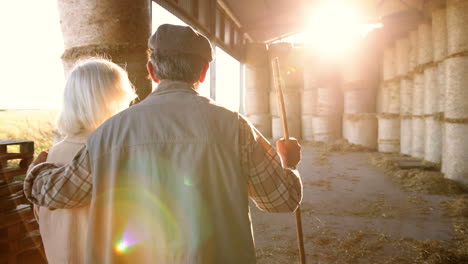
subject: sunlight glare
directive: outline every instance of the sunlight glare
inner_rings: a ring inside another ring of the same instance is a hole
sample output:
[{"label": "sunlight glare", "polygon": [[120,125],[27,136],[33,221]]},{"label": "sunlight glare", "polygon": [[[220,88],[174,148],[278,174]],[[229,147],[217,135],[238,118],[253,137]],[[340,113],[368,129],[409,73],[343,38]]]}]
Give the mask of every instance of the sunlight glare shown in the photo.
[{"label": "sunlight glare", "polygon": [[359,37],[364,37],[374,29],[383,26],[380,24],[364,24],[363,19],[351,6],[345,5],[343,1],[330,1],[312,11],[305,34],[305,42],[323,54],[330,55],[340,55],[351,48]]}]

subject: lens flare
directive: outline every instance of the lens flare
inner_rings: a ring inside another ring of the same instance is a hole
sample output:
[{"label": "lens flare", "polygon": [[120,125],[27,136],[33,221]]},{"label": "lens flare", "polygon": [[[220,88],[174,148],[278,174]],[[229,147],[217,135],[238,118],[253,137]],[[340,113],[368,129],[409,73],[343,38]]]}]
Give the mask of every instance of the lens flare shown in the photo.
[{"label": "lens flare", "polygon": [[129,244],[126,240],[122,239],[124,240],[119,241],[115,247],[115,251],[120,254],[124,254],[127,250],[129,246]]}]

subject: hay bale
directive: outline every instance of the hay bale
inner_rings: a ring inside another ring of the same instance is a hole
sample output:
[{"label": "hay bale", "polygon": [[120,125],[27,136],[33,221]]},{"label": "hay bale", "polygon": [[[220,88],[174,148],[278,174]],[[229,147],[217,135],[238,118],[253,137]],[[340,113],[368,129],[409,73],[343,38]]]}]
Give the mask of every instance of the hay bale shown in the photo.
[{"label": "hay bale", "polygon": [[268,90],[258,89],[260,90],[246,90],[245,93],[245,111],[246,115],[260,114],[264,114],[269,113],[269,109]]},{"label": "hay bale", "polygon": [[446,20],[447,18],[446,13],[446,9],[439,9],[432,12],[432,27],[433,47],[433,51],[434,61],[440,61],[444,59],[447,55],[447,25]]},{"label": "hay bale", "polygon": [[425,69],[424,74],[424,114],[427,115],[434,114],[438,112],[439,112],[438,105],[439,107],[439,101],[438,103],[439,95],[439,87],[437,86],[436,71],[436,67],[430,67]]},{"label": "hay bale", "polygon": [[450,58],[446,59],[445,63],[446,67],[446,80],[445,107],[445,117],[448,118],[459,119],[468,118],[468,56],[463,57],[458,57]]},{"label": "hay bale", "polygon": [[255,115],[251,115],[247,116],[247,118],[261,133],[264,137],[269,138],[270,138],[272,134],[272,130],[271,126],[272,124],[271,119],[271,115],[267,114],[257,114]]},{"label": "hay bale", "polygon": [[369,149],[377,149],[377,119],[375,113],[360,113],[362,114],[348,115],[343,115],[343,137],[349,141],[349,143],[365,147]]},{"label": "hay bale", "polygon": [[413,80],[409,79],[402,79],[400,82],[400,114],[405,116],[413,114],[412,113],[412,105],[413,89],[412,84],[413,86]]},{"label": "hay bale", "polygon": [[[295,91],[284,91],[283,93],[283,97],[285,108],[286,113],[288,117],[298,118],[299,119],[300,118],[301,110],[301,104],[300,93]],[[270,111],[273,116],[279,116],[278,104],[278,100],[277,93],[273,91],[271,92],[270,93]]]},{"label": "hay bale", "polygon": [[418,65],[423,65],[429,63],[433,61],[433,56],[432,35],[432,28],[431,24],[427,23],[423,23],[418,26]]},{"label": "hay bale", "polygon": [[449,123],[445,123],[445,137],[446,149],[443,158],[443,163],[445,163],[445,176],[447,178],[465,183],[468,183],[468,124]]},{"label": "hay bale", "polygon": [[377,113],[382,113],[385,111],[386,111],[385,105],[384,105],[386,101],[384,99],[385,95],[384,93],[386,92],[384,88],[383,90],[384,85],[385,84],[381,83],[377,91],[377,95],[376,110]]},{"label": "hay bale", "polygon": [[247,66],[247,67],[251,66],[267,68],[268,70],[269,62],[268,55],[268,51],[266,45],[263,43],[246,43],[245,46],[244,60]]},{"label": "hay bale", "polygon": [[375,111],[376,104],[376,100],[375,91],[372,87],[367,86],[357,89],[350,89],[344,90],[344,114],[369,113]]},{"label": "hay bale", "polygon": [[448,30],[447,35],[447,51],[448,55],[452,55],[468,51],[468,11],[468,1],[464,0],[447,0],[447,22],[446,20]]},{"label": "hay bale", "polygon": [[396,75],[396,71],[395,66],[396,68],[395,61],[395,48],[393,47],[388,47],[384,49],[383,64],[383,80],[388,80],[393,79]]},{"label": "hay bale", "polygon": [[253,66],[246,64],[245,71],[245,90],[248,91],[257,90],[261,90],[268,91],[270,86],[269,79],[269,68],[267,67],[259,67]]},{"label": "hay bale", "polygon": [[337,113],[342,113],[342,105],[340,90],[327,87],[318,87],[317,90],[317,115],[333,115]]},{"label": "hay bale", "polygon": [[[288,117],[287,120],[289,135],[291,137],[293,137],[297,139],[301,139],[301,121],[300,117],[294,118]],[[282,123],[280,117],[274,117],[276,116],[272,117],[272,137],[275,141],[276,140],[283,137]]]},{"label": "hay bale", "polygon": [[313,132],[313,137],[315,141],[328,143],[334,141],[340,137],[342,129],[341,128],[342,123],[341,119],[341,115],[336,114],[334,115],[319,115],[313,116],[312,120]]},{"label": "hay bale", "polygon": [[412,139],[411,156],[422,159],[424,158],[425,144],[425,120],[422,118],[417,117],[413,117],[412,120]]},{"label": "hay bale", "polygon": [[410,118],[403,118],[401,119],[400,128],[400,153],[407,155],[411,155],[412,143],[412,119]]},{"label": "hay bale", "polygon": [[412,71],[418,64],[418,31],[416,30],[414,30],[410,32],[410,42],[409,61],[409,71]]},{"label": "hay bale", "polygon": [[438,99],[439,104],[438,109],[439,107],[439,112],[441,113],[445,112],[445,102],[446,82],[446,69],[445,62],[441,62],[437,67],[437,85],[439,89],[439,101]]},{"label": "hay bale", "polygon": [[306,90],[302,91],[301,102],[301,111],[302,115],[312,115],[316,114],[317,91],[316,89],[315,89],[309,89],[311,90]]},{"label": "hay bale", "polygon": [[407,37],[397,40],[396,45],[396,74],[402,76],[407,74],[409,70],[409,64],[410,56],[409,58],[410,46],[410,39]]},{"label": "hay bale", "polygon": [[412,111],[413,115],[423,115],[424,113],[424,78],[424,74],[420,73],[416,74],[414,79],[413,82],[413,94],[412,107]]},{"label": "hay bale", "polygon": [[388,91],[386,99],[388,100],[388,112],[386,113],[395,114],[399,114],[400,112],[400,87],[399,82],[392,82],[388,84]]},{"label": "hay bale", "polygon": [[396,153],[400,151],[400,119],[398,118],[384,117],[386,116],[378,115],[378,151],[388,153]]},{"label": "hay bale", "polygon": [[424,160],[428,161],[433,163],[440,164],[441,160],[442,142],[442,125],[441,121],[432,116],[425,118],[425,127],[426,125],[425,137]]},{"label": "hay bale", "polygon": [[303,140],[312,142],[313,141],[314,141],[313,135],[313,131],[312,120],[313,116],[309,115],[302,115],[301,120],[302,135],[301,136]]}]

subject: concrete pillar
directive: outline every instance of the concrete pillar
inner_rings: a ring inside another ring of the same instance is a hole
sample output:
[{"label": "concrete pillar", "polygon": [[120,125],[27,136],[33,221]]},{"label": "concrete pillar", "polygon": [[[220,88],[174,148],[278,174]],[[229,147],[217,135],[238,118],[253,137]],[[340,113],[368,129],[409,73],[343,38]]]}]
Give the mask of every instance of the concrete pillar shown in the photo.
[{"label": "concrete pillar", "polygon": [[145,0],[58,0],[58,5],[65,49],[62,59],[66,77],[77,60],[95,56],[105,57],[122,66],[127,70],[130,80],[135,87],[140,100],[144,99],[151,91],[151,83],[148,79],[146,67],[147,57],[146,52],[148,39],[151,33],[151,16],[150,1]]}]

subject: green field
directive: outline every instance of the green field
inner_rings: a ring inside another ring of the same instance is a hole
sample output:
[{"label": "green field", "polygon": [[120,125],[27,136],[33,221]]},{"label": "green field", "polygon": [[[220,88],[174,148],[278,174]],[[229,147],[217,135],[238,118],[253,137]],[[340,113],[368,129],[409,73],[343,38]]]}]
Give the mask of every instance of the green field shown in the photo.
[{"label": "green field", "polygon": [[36,154],[43,150],[48,149],[52,146],[54,140],[55,122],[58,112],[57,110],[0,110],[0,140],[30,140],[34,141]]}]

